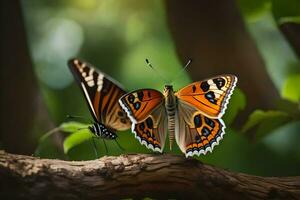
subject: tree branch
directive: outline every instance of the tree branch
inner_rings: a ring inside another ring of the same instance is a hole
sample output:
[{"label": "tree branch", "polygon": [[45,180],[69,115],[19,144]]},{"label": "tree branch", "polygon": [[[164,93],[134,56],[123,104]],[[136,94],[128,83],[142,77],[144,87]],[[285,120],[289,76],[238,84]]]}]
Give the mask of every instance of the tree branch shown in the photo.
[{"label": "tree branch", "polygon": [[183,199],[255,199],[300,199],[300,177],[261,177],[238,173],[230,172],[226,170],[204,164],[194,159],[187,159],[182,156],[174,155],[148,155],[144,154],[128,155],[123,155],[116,157],[104,157],[98,160],[86,161],[69,161],[42,159],[28,156],[9,154],[0,150],[0,199],[7,199],[17,198],[28,199],[108,199],[137,198],[150,197],[160,199],[170,198]]}]

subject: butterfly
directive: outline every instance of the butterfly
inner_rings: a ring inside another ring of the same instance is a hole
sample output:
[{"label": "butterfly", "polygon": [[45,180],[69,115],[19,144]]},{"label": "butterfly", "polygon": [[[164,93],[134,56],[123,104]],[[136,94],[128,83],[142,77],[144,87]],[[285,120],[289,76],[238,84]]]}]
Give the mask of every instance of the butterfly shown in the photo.
[{"label": "butterfly", "polygon": [[154,151],[162,152],[164,148],[167,132],[169,133],[170,149],[172,148],[174,137],[180,149],[187,157],[195,155],[205,154],[212,151],[216,144],[217,146],[225,133],[225,124],[221,118],[225,111],[229,100],[237,83],[237,77],[233,75],[221,75],[206,80],[195,82],[179,90],[178,92],[174,92],[172,85],[165,85],[163,93],[153,89],[140,89],[126,94],[121,97],[119,101],[120,105],[126,112],[132,123],[132,131],[141,144]]},{"label": "butterfly", "polygon": [[81,89],[88,104],[88,106],[94,120],[94,122],[90,127],[89,125],[89,130],[97,137],[105,139],[116,139],[117,137],[115,131],[118,130],[122,131],[130,128],[131,123],[126,114],[123,110],[118,103],[119,98],[125,94],[126,94],[125,90],[115,81],[111,78],[95,68],[90,64],[86,62],[82,61],[78,59],[70,59],[68,63],[69,68],[75,78]]}]

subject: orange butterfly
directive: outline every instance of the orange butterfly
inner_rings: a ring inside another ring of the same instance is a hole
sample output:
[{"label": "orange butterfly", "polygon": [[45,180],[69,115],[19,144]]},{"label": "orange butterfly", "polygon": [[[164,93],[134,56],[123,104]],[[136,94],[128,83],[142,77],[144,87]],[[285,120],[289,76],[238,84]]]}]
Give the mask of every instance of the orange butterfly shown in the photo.
[{"label": "orange butterfly", "polygon": [[163,151],[168,129],[171,150],[175,135],[175,140],[183,153],[185,153],[186,157],[196,155],[205,154],[212,151],[214,147],[223,138],[225,125],[221,118],[224,113],[231,95],[237,82],[237,77],[233,75],[220,75],[203,81],[195,82],[174,93],[172,85],[165,85],[163,93],[153,89],[142,89],[131,92],[124,95],[119,99],[119,103],[126,112],[132,123],[132,131],[140,142],[148,148],[157,151],[162,152]]}]

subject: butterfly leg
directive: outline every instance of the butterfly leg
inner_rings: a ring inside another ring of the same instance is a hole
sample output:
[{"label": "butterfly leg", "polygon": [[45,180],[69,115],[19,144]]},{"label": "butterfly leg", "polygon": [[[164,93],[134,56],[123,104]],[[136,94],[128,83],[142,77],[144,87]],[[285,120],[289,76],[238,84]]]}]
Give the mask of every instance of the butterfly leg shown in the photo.
[{"label": "butterfly leg", "polygon": [[118,142],[116,138],[115,141],[120,150],[123,151],[125,150]]},{"label": "butterfly leg", "polygon": [[106,139],[102,139],[105,147],[106,156],[108,153],[108,151],[107,146],[105,140]]},{"label": "butterfly leg", "polygon": [[95,137],[92,137],[92,140],[94,152],[96,156],[96,159],[100,158],[99,157],[97,150],[97,147],[95,141],[94,142]]}]

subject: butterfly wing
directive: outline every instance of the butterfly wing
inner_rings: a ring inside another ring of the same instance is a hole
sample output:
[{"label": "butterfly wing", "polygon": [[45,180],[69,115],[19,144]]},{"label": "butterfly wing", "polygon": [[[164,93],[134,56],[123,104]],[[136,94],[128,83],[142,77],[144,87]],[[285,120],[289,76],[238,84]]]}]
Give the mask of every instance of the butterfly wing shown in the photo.
[{"label": "butterfly wing", "polygon": [[141,144],[145,145],[148,148],[153,150],[154,151],[162,152],[165,143],[167,130],[167,122],[166,113],[164,108],[163,105],[161,105],[151,113],[145,120],[141,122],[136,124],[134,122],[132,125],[132,131],[135,135],[135,137],[139,140]]},{"label": "butterfly wing", "polygon": [[179,100],[178,103],[178,109],[177,120],[175,128],[175,137],[178,145],[183,153],[185,153],[186,157],[203,154],[205,155],[208,152],[212,152],[214,146],[218,145],[220,141],[225,133],[225,125],[222,119],[213,119],[203,115],[200,111],[195,108],[184,102]]},{"label": "butterfly wing", "polygon": [[79,84],[84,94],[85,98],[88,103],[89,108],[95,121],[100,122],[115,130],[126,130],[130,128],[130,121],[118,103],[119,98],[126,93],[118,83],[108,76],[96,69],[90,64],[86,62],[81,61],[78,59],[73,59],[68,62],[69,67],[75,78]]},{"label": "butterfly wing", "polygon": [[141,89],[129,93],[123,96],[119,99],[119,102],[122,107],[127,113],[127,114],[132,122],[135,123],[141,122],[145,120],[151,113],[152,111],[160,105],[163,104],[164,98],[163,94],[156,90],[152,89]]},{"label": "butterfly wing", "polygon": [[180,99],[197,108],[203,114],[211,118],[219,118],[223,116],[229,100],[237,81],[237,77],[233,75],[223,75],[217,76],[203,81],[195,82],[185,87],[178,91],[175,95]]},{"label": "butterfly wing", "polygon": [[139,140],[141,144],[152,150],[162,152],[166,138],[167,124],[166,111],[164,105],[164,96],[158,91],[151,89],[144,89],[138,90],[132,92],[125,95],[120,98],[119,102],[122,107],[127,113],[132,122],[132,132],[135,133],[135,137]]}]

